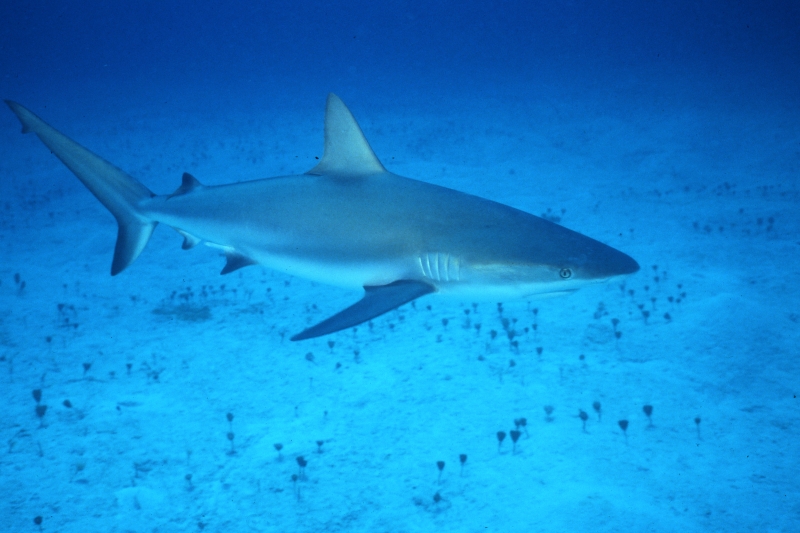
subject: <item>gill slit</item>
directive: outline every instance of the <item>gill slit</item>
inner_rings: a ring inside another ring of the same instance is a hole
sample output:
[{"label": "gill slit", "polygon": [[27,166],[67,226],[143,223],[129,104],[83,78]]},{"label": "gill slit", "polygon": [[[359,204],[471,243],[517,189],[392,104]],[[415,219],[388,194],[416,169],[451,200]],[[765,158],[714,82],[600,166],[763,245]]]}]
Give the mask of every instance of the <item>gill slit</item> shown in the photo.
[{"label": "gill slit", "polygon": [[460,273],[461,261],[459,257],[443,252],[424,252],[417,256],[417,263],[420,269],[422,276],[437,281],[451,282],[452,281],[461,281]]}]

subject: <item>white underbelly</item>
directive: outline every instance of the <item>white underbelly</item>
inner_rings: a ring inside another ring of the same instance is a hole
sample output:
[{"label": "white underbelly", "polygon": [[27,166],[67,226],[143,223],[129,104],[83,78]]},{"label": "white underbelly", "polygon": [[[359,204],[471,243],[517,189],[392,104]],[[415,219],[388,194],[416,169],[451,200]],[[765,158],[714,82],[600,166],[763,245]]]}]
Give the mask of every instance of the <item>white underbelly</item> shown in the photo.
[{"label": "white underbelly", "polygon": [[247,255],[266,267],[294,276],[329,285],[352,289],[360,289],[365,286],[384,285],[400,279],[408,279],[408,268],[401,263],[388,261],[380,262],[324,262],[301,258],[254,252]]}]

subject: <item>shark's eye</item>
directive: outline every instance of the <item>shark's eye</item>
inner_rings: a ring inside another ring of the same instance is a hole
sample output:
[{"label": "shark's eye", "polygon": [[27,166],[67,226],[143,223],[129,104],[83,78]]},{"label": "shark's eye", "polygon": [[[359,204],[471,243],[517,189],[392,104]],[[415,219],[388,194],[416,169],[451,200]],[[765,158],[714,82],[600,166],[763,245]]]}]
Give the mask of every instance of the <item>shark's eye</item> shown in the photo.
[{"label": "shark's eye", "polygon": [[559,273],[561,278],[563,279],[567,279],[571,277],[572,273],[571,269],[567,268],[562,268]]}]

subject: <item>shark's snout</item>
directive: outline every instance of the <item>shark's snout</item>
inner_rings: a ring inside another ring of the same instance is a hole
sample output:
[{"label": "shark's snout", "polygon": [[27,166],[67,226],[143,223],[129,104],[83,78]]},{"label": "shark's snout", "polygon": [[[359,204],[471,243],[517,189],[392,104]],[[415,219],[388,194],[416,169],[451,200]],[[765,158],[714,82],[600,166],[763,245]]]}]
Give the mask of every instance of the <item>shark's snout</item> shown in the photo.
[{"label": "shark's snout", "polygon": [[640,266],[633,258],[626,254],[609,246],[599,243],[593,248],[583,269],[585,277],[596,279],[604,279],[622,275],[632,274],[640,270]]},{"label": "shark's snout", "polygon": [[640,270],[640,265],[631,257],[624,253],[615,250],[615,257],[610,261],[608,266],[613,275],[621,275],[632,274]]}]

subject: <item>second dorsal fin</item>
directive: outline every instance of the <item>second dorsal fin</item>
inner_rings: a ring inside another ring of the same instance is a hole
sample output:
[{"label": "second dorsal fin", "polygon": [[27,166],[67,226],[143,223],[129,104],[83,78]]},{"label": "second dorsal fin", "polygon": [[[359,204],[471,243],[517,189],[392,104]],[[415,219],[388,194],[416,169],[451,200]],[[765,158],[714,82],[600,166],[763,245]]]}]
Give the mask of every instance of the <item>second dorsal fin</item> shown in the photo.
[{"label": "second dorsal fin", "polygon": [[192,191],[204,187],[195,177],[188,173],[184,173],[182,177],[182,183],[173,193],[169,195],[167,199],[173,198],[173,197],[185,194]]},{"label": "second dorsal fin", "polygon": [[319,175],[328,175],[351,176],[356,177],[385,172],[385,169],[374,153],[355,119],[349,110],[339,97],[332,93],[327,98],[325,121],[325,140],[323,158],[318,164],[306,174]]}]

